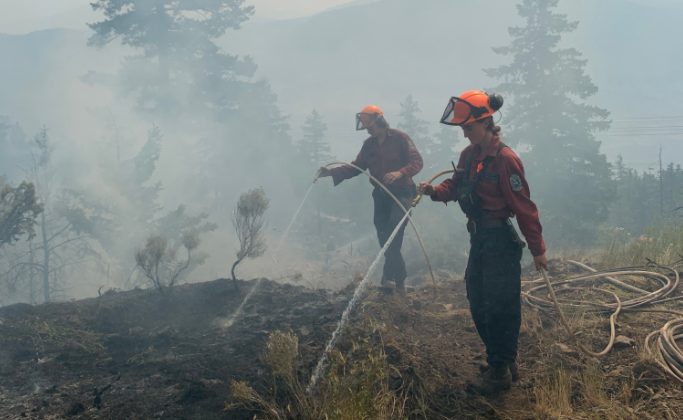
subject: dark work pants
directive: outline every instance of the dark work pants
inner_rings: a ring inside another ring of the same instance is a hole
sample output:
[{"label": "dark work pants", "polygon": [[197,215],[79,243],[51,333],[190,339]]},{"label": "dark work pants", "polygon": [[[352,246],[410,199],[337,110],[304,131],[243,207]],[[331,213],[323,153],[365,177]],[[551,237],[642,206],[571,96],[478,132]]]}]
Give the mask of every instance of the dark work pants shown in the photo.
[{"label": "dark work pants", "polygon": [[481,230],[478,234],[471,234],[471,248],[465,278],[470,310],[478,332],[487,349],[487,361],[491,366],[515,362],[517,357],[519,332],[521,324],[521,266],[522,248],[515,242],[508,227]]},{"label": "dark work pants", "polygon": [[[376,228],[380,246],[383,247],[390,236],[405,214],[405,213],[392,198],[381,187],[377,187],[373,190],[374,210],[374,224]],[[383,272],[383,276],[387,279],[392,279],[399,284],[405,281],[407,274],[404,261],[401,254],[401,250],[405,228],[407,223],[407,220],[402,226],[392,243],[389,246],[385,253],[385,262]],[[389,189],[403,205],[405,209],[411,210],[412,202],[417,194],[415,185],[390,188]]]}]

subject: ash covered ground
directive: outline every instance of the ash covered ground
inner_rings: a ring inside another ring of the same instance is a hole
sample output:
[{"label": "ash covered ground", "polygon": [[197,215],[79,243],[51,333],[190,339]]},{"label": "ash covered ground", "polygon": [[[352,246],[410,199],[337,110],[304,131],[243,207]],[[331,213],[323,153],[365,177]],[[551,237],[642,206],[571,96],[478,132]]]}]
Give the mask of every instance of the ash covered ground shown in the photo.
[{"label": "ash covered ground", "polygon": [[[332,292],[263,280],[234,323],[228,321],[257,281],[241,282],[237,292],[230,281],[221,280],[178,287],[171,296],[148,290],[106,293],[98,298],[33,306],[20,304],[0,309],[0,419],[32,418],[117,419],[252,419],[257,412],[244,408],[223,410],[230,401],[230,380],[246,381],[258,392],[268,395],[272,381],[267,368],[260,359],[270,332],[291,331],[299,336],[299,376],[309,377],[353,293],[358,278],[342,291]],[[410,418],[532,419],[553,417],[539,410],[539,386],[561,369],[577,380],[569,380],[573,412],[564,418],[619,418],[676,419],[683,410],[683,386],[662,372],[655,363],[643,356],[642,342],[648,333],[671,318],[664,314],[623,314],[618,323],[618,333],[635,341],[619,347],[598,361],[591,361],[561,343],[570,344],[555,315],[525,308],[520,344],[521,379],[510,392],[488,400],[463,393],[467,380],[475,377],[486,356],[470,316],[463,280],[451,280],[438,284],[436,294],[430,284],[409,289],[407,297],[385,294],[372,287],[354,314],[353,322],[338,348],[344,353],[352,344],[352,332],[369,318],[381,337],[384,357],[390,366],[392,388],[411,390],[406,404]],[[596,350],[605,346],[609,327],[604,315],[583,315],[579,321],[582,341]],[[581,373],[590,369],[601,374],[602,390],[618,405],[596,408],[581,381]],[[572,274],[568,265],[554,259],[551,264],[551,275],[560,277]],[[535,277],[529,269],[526,279]]]}]

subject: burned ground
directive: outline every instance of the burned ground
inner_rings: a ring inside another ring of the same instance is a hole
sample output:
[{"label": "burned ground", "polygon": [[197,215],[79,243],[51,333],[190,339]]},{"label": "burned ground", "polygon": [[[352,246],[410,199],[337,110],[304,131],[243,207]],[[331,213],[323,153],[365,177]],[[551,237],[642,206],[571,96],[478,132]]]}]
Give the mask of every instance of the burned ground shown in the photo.
[{"label": "burned ground", "polygon": [[[257,281],[241,282],[239,292],[226,279],[178,287],[172,296],[146,290],[104,293],[100,298],[36,306],[16,305],[0,309],[0,418],[167,419],[252,419],[255,413],[244,409],[223,411],[230,398],[230,380],[247,381],[258,392],[269,396],[271,380],[268,369],[259,359],[271,331],[292,331],[299,336],[300,373],[303,380],[311,373],[354,290],[352,285],[336,293],[263,280],[232,326],[228,320]],[[554,315],[525,308],[520,344],[521,380],[506,394],[487,400],[462,393],[467,380],[475,377],[486,355],[468,312],[463,281],[450,281],[439,284],[436,295],[430,285],[409,292],[407,298],[384,294],[372,287],[356,312],[351,331],[370,318],[392,370],[392,386],[407,396],[408,415],[415,418],[532,418],[676,418],[683,409],[683,388],[646,357],[641,345],[646,335],[671,318],[664,314],[623,314],[618,322],[618,334],[635,340],[635,345],[625,345],[594,362],[573,351]],[[597,349],[603,347],[608,337],[606,316],[582,313],[573,317],[582,341]],[[552,411],[564,394],[568,393],[569,411]],[[560,262],[554,262],[552,275],[563,276],[571,270]],[[342,351],[349,347],[352,336],[339,343]],[[558,372],[565,372],[566,381],[558,380]],[[590,384],[590,378],[596,378],[597,386]]]}]

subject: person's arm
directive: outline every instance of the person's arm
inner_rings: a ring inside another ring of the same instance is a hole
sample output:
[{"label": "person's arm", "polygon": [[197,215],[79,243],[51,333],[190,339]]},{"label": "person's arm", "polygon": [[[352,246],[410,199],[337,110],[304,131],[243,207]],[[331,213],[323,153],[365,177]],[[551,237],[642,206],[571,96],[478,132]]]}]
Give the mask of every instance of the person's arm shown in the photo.
[{"label": "person's arm", "polygon": [[[333,179],[334,186],[336,186],[343,181],[354,177],[360,174],[361,172],[354,168],[345,164],[344,166],[337,167],[330,170],[330,173]],[[351,163],[357,166],[364,170],[367,170],[368,146],[366,141],[361,149],[356,159]]]},{"label": "person's arm", "polygon": [[539,219],[537,207],[530,197],[530,190],[524,174],[524,169],[521,161],[514,153],[506,154],[499,157],[499,180],[503,195],[506,201],[517,217],[519,227],[529,246],[529,249],[534,257],[544,257],[546,249],[542,234],[542,227]]},{"label": "person's arm", "polygon": [[423,166],[423,160],[420,154],[415,145],[408,135],[404,135],[404,141],[406,142],[407,156],[407,164],[399,171],[404,175],[402,176],[412,177],[418,174],[422,170]]},{"label": "person's arm", "polygon": [[[446,180],[437,186],[433,188],[433,194],[426,194],[431,196],[432,201],[448,203],[446,202],[457,201],[457,190],[459,182],[459,177],[463,176],[464,172],[466,149],[461,152],[457,166],[458,170],[453,174],[452,178]],[[462,169],[462,173],[457,171]]]}]

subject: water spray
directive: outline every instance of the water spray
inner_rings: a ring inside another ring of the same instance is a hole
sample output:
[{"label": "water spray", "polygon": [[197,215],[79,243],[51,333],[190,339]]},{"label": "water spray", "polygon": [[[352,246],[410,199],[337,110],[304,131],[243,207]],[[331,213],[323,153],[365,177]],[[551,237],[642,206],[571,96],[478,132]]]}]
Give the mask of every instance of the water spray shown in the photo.
[{"label": "water spray", "polygon": [[370,278],[379,264],[381,258],[384,254],[409,216],[408,211],[396,227],[375,259],[369,268],[366,274],[356,289],[352,298],[344,311],[336,329],[333,333],[314,371],[310,382],[306,390],[309,394],[319,379],[321,374],[324,369],[329,357],[329,353],[335,346],[340,334],[348,322],[352,311],[365,292]]},{"label": "water spray", "polygon": [[[353,168],[366,175],[388,194],[404,212],[416,235],[426,261],[432,281],[435,299],[437,294],[436,286],[436,282],[432,267],[423,242],[418,230],[411,217],[409,212],[391,191],[367,171],[366,171],[351,163],[343,162],[332,162],[323,166],[326,167],[337,165],[345,165]],[[315,182],[319,178],[321,170],[319,170],[314,181]]]},{"label": "water spray", "polygon": [[295,213],[290,223],[283,234],[276,248],[272,257],[276,262],[278,262],[276,258],[279,249],[294,223],[299,213],[307,199],[309,195],[312,190],[316,180],[317,180],[317,175],[316,178],[305,195],[299,207]]},{"label": "water spray", "polygon": [[262,282],[262,278],[259,278],[255,284],[245,297],[243,301],[238,308],[223,325],[226,329],[227,328],[231,327],[237,319],[243,312],[243,310],[253,294],[258,288]]}]

